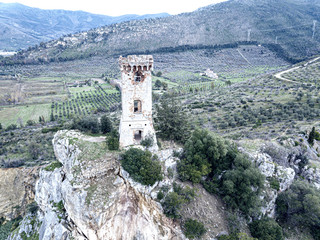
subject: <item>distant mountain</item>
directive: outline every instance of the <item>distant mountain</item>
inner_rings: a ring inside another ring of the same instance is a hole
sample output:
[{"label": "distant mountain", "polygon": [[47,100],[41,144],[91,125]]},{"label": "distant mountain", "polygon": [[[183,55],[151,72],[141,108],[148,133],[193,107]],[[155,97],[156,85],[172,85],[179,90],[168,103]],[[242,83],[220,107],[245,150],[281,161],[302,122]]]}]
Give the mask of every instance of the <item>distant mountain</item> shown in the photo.
[{"label": "distant mountain", "polygon": [[126,15],[115,17],[93,14],[81,11],[51,10],[44,10],[30,7],[16,3],[0,3],[0,50],[14,50],[22,48],[26,48],[42,42],[58,38],[67,34],[79,32],[106,25],[137,19],[153,18],[169,16],[167,13],[140,15]]},{"label": "distant mountain", "polygon": [[114,24],[94,29],[57,40],[48,42],[37,48],[22,52],[15,56],[15,60],[26,62],[43,61],[69,60],[96,55],[110,55],[131,54],[144,52],[181,50],[187,45],[200,47],[235,43],[241,41],[255,41],[261,44],[265,44],[276,50],[286,54],[293,58],[300,59],[320,52],[320,0],[229,0],[229,1],[207,6],[190,13],[186,13],[162,18],[138,20]]}]

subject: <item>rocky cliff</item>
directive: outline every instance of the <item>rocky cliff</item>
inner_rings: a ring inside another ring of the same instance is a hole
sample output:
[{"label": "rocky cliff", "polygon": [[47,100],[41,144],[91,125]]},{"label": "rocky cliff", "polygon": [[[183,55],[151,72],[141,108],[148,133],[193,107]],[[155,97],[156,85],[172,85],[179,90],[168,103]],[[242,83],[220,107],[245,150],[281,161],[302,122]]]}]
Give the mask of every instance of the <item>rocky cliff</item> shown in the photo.
[{"label": "rocky cliff", "polygon": [[0,187],[1,191],[0,196],[0,217],[3,217],[7,220],[12,220],[20,215],[24,215],[25,210],[27,205],[33,201],[34,197],[35,189],[34,190],[35,183],[38,177],[39,171],[39,166],[34,168],[20,168],[0,169]]},{"label": "rocky cliff", "polygon": [[40,171],[40,178],[36,185],[36,194],[35,199],[39,207],[37,215],[27,215],[17,229],[7,239],[23,239],[23,236],[37,236],[41,239],[88,239],[93,240],[104,239],[184,239],[179,226],[177,226],[163,214],[161,208],[148,194],[148,187],[135,187],[123,176],[118,159],[118,154],[107,152],[103,139],[86,137],[77,132],[60,131],[55,136],[53,143],[56,156],[62,166],[56,163]]}]

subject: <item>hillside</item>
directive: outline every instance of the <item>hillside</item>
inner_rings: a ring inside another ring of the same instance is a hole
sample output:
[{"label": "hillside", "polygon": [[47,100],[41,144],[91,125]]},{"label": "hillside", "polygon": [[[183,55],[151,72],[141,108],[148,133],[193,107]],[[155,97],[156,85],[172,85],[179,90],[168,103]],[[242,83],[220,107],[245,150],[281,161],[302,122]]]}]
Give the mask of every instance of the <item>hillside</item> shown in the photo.
[{"label": "hillside", "polygon": [[126,15],[115,17],[93,14],[87,12],[79,11],[53,10],[44,10],[30,7],[16,3],[5,4],[0,2],[0,50],[15,50],[22,49],[47,41],[58,38],[64,35],[77,32],[89,30],[89,29],[110,24],[138,19],[168,16],[166,13],[150,15]]},{"label": "hillside", "polygon": [[[233,43],[240,41],[255,41],[262,44],[275,44],[282,47],[285,53],[294,58],[301,59],[320,52],[320,23],[320,12],[319,1],[294,1],[290,0],[280,1],[270,0],[246,1],[230,0],[230,1],[205,7],[193,12],[163,18],[139,20],[115,24],[80,33],[49,42],[39,47],[34,48],[29,51],[20,52],[14,59],[24,62],[69,60],[96,55],[116,55],[141,52],[169,51],[165,48],[180,47],[186,45],[219,45]],[[314,20],[315,24],[313,37]],[[176,49],[168,49],[174,51]]]}]

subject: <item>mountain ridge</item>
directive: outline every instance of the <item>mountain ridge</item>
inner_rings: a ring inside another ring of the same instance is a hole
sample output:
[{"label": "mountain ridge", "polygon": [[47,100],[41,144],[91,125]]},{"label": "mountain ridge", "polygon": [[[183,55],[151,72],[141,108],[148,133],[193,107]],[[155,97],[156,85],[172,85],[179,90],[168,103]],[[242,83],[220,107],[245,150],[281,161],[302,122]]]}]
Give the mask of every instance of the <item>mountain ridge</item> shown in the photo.
[{"label": "mountain ridge", "polygon": [[259,44],[272,45],[273,50],[282,52],[290,58],[296,59],[294,62],[319,53],[320,49],[320,8],[319,1],[310,1],[285,0],[280,2],[275,0],[248,0],[244,1],[230,0],[198,9],[196,11],[167,17],[129,21],[96,28],[70,36],[66,36],[56,40],[48,42],[43,45],[21,52],[13,58],[14,62],[27,63],[70,60],[99,55],[110,55],[144,53],[151,53],[159,49],[178,48],[185,46],[209,46],[234,44],[238,42],[255,42]]},{"label": "mountain ridge", "polygon": [[83,11],[73,11],[57,9],[58,10],[44,10],[42,9],[29,7],[19,3],[0,3],[0,49],[5,50],[14,50],[26,48],[40,43],[41,42],[53,40],[65,35],[85,31],[94,28],[120,22],[129,21],[135,19],[153,18],[169,16],[167,13],[151,14],[140,15],[128,14],[115,17],[108,16],[106,15],[94,14]]}]

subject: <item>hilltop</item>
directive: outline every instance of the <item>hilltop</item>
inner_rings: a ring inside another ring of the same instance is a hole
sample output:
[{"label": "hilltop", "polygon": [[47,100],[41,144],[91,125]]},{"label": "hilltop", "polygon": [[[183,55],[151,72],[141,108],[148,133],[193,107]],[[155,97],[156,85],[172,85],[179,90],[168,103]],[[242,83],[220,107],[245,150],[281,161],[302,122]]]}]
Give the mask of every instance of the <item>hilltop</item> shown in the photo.
[{"label": "hilltop", "polygon": [[143,15],[139,15],[131,14],[114,17],[103,15],[99,15],[81,11],[51,10],[46,10],[30,7],[16,3],[0,3],[0,50],[14,50],[23,49],[49,40],[56,39],[64,35],[88,30],[94,28],[111,24],[138,19],[162,17],[170,15],[166,13]]},{"label": "hilltop", "polygon": [[289,0],[279,1],[273,0],[245,1],[232,0],[225,2],[205,7],[192,12],[161,18],[130,21],[97,28],[89,31],[63,37],[58,40],[48,42],[41,45],[19,53],[14,60],[25,63],[31,62],[58,61],[77,59],[97,55],[118,55],[122,54],[163,52],[182,50],[189,46],[196,47],[202,47],[218,45],[232,44],[236,42],[251,41],[267,45],[275,50],[295,59],[300,60],[318,53],[320,49],[320,23],[320,10],[319,1],[295,1]]}]

